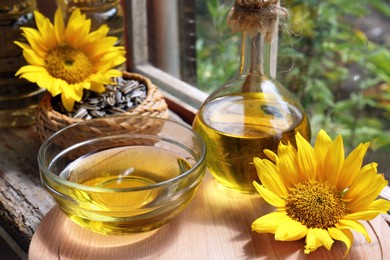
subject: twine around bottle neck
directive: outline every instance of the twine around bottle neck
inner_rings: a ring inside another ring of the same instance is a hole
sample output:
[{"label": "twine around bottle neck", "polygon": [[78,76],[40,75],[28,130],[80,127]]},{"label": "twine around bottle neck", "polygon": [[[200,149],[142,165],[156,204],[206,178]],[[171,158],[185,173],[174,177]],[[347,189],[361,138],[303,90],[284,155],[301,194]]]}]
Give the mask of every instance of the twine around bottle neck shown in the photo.
[{"label": "twine around bottle neck", "polygon": [[284,19],[288,17],[288,10],[280,6],[278,0],[236,0],[234,5],[229,12],[227,16],[227,24],[233,32],[244,32],[253,36],[259,33],[265,34],[267,42],[272,42],[273,34],[278,31],[278,26],[280,18]]},{"label": "twine around bottle neck", "polygon": [[248,80],[251,81],[252,76],[257,78],[264,76],[274,78],[276,73],[277,53],[277,41],[279,21],[288,17],[288,11],[284,8],[279,6],[279,0],[236,0],[227,17],[227,25],[231,28],[233,32],[241,32],[243,36],[242,41],[241,53],[240,74],[248,74]]}]

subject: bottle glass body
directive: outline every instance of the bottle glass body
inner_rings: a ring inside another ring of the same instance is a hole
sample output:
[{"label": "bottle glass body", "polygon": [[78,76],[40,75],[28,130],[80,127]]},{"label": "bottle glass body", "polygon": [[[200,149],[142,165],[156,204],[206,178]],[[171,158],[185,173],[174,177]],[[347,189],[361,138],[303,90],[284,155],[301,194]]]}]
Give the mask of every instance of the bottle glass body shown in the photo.
[{"label": "bottle glass body", "polygon": [[252,181],[259,181],[253,161],[254,157],[266,158],[263,149],[267,149],[277,152],[277,148],[280,142],[286,143],[290,142],[295,144],[295,132],[300,132],[302,136],[309,140],[311,135],[309,122],[306,113],[297,99],[284,87],[271,76],[271,45],[263,34],[259,33],[253,36],[244,32],[241,53],[240,69],[238,75],[211,94],[201,106],[194,120],[193,127],[204,139],[207,147],[207,161],[208,169],[217,181],[227,187],[246,193],[256,192]]},{"label": "bottle glass body", "polygon": [[35,122],[34,116],[36,107],[44,91],[35,84],[23,79],[16,77],[15,74],[21,67],[27,64],[23,56],[21,48],[14,43],[13,41],[26,42],[19,27],[35,27],[33,12],[36,8],[36,0],[2,0],[0,4],[0,96],[0,127],[15,127],[29,125]]}]

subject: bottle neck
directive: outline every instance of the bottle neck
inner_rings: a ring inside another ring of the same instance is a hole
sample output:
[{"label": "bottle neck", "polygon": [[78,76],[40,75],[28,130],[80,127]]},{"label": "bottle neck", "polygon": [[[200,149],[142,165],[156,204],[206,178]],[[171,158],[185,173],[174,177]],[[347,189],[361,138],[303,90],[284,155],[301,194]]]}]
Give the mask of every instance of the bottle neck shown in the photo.
[{"label": "bottle neck", "polygon": [[242,32],[241,56],[240,67],[239,71],[240,75],[257,74],[265,76],[270,78],[274,78],[276,69],[276,47],[275,49],[270,36],[262,33],[258,33],[253,36],[246,32]]}]

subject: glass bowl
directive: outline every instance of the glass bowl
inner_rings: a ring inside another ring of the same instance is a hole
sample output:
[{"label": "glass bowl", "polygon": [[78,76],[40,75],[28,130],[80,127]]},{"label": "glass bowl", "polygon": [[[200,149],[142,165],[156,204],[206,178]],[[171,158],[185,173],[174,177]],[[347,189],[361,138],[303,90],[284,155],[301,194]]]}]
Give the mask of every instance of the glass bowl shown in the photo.
[{"label": "glass bowl", "polygon": [[153,230],[167,223],[184,209],[192,199],[205,173],[205,145],[200,136],[189,127],[176,121],[152,117],[132,116],[115,116],[88,120],[65,128],[54,134],[41,145],[38,155],[38,162],[42,184],[55,200],[62,211],[74,222],[95,232],[106,234],[121,234]]}]

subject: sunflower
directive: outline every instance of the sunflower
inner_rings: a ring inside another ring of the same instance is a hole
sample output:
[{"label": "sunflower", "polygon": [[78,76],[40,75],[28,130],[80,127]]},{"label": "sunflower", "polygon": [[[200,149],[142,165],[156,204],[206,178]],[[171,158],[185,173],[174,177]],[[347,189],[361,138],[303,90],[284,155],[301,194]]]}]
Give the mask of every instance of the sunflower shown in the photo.
[{"label": "sunflower", "polygon": [[103,92],[105,89],[104,85],[112,82],[112,78],[121,76],[121,72],[114,68],[126,61],[124,57],[125,52],[124,47],[114,45],[119,40],[115,37],[106,36],[109,30],[108,26],[104,25],[100,26],[96,31],[90,32],[91,26],[91,21],[77,9],[70,15],[66,27],[61,10],[57,9],[53,24],[38,11],[34,11],[37,29],[26,27],[21,28],[24,36],[28,43],[14,42],[22,48],[24,57],[29,65],[23,66],[17,71],[16,75],[35,83],[41,88],[45,88],[54,96],[61,94],[61,100],[66,110],[72,111],[75,101],[81,101],[84,89],[90,90],[96,92]]},{"label": "sunflower", "polygon": [[253,158],[261,184],[253,182],[254,186],[266,202],[276,207],[276,211],[260,217],[252,223],[252,230],[261,233],[274,233],[276,240],[287,241],[299,240],[306,237],[304,253],[308,254],[322,246],[330,250],[334,240],[342,241],[347,247],[346,255],[354,241],[352,230],[362,233],[369,243],[370,238],[365,228],[358,220],[370,220],[390,209],[390,202],[382,199],[375,200],[387,183],[382,174],[377,174],[377,163],[372,163],[362,166],[364,156],[370,143],[359,144],[345,159],[344,153],[343,140],[339,135],[333,142],[325,131],[321,130],[317,136],[314,148],[297,132],[296,137],[297,150],[290,144],[279,144],[277,154],[269,150],[264,151],[270,159]]}]

